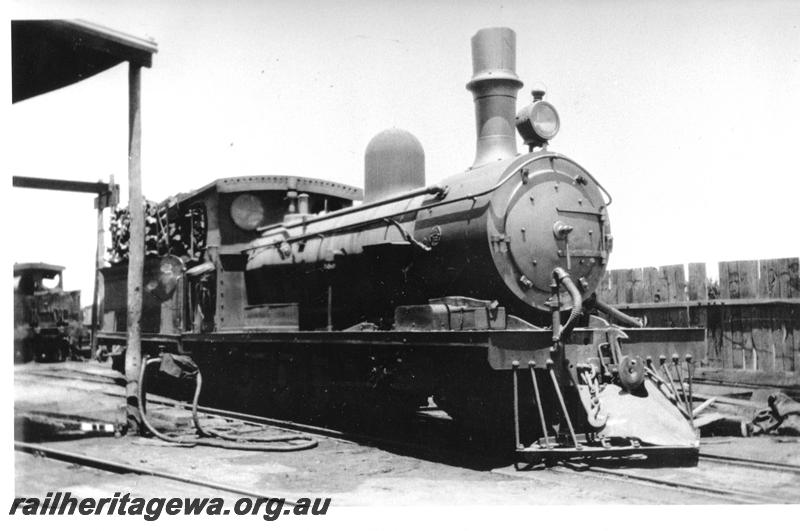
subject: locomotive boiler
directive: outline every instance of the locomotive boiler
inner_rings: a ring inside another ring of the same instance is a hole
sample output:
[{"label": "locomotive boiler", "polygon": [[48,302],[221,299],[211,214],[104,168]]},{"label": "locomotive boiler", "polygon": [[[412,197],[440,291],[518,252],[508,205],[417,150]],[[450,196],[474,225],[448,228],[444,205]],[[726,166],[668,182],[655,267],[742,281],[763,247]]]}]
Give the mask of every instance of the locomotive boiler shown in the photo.
[{"label": "locomotive boiler", "polygon": [[[145,281],[150,287],[150,324],[143,323],[145,352],[169,349],[192,354],[221,402],[260,411],[315,419],[334,417],[386,422],[409,415],[431,399],[468,431],[508,443],[526,461],[578,456],[644,454],[697,458],[698,440],[678,363],[702,351],[702,329],[651,329],[598,301],[595,292],[605,272],[613,242],[608,212],[611,197],[583,166],[548,147],[559,130],[559,115],[541,91],[532,91],[533,101],[516,113],[516,96],[522,85],[515,72],[515,33],[506,27],[480,30],[472,39],[473,75],[467,86],[474,98],[477,133],[476,157],[469,169],[426,186],[423,148],[413,135],[393,128],[376,136],[366,148],[364,201],[358,190],[315,179],[275,176],[226,179],[163,204],[167,242],[189,215],[202,219],[203,244],[189,255],[165,246],[163,260],[151,259]],[[105,347],[124,341],[122,260],[106,270],[105,321],[109,324],[99,336]],[[517,154],[516,128],[529,152]],[[663,367],[669,356],[680,384]]]}]

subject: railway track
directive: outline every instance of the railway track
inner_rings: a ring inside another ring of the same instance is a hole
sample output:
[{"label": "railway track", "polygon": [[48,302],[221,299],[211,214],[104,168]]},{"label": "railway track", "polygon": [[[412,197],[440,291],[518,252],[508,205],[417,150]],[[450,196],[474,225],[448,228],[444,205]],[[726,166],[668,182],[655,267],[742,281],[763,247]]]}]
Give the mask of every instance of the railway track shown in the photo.
[{"label": "railway track", "polygon": [[51,459],[119,474],[133,473],[139,475],[151,476],[190,485],[208,488],[219,491],[255,498],[284,498],[287,505],[294,505],[290,497],[273,494],[268,494],[226,484],[201,480],[193,477],[170,473],[165,471],[113,460],[103,459],[79,453],[65,451],[46,445],[28,443],[20,441],[15,441],[15,450]]},{"label": "railway track", "polygon": [[[742,504],[794,504],[800,502],[800,490],[794,488],[794,497],[774,487],[761,490],[769,478],[753,476],[753,470],[763,473],[787,475],[784,485],[796,485],[800,479],[800,467],[794,465],[718,455],[701,452],[698,467],[693,469],[683,468],[680,479],[665,475],[663,469],[629,468],[620,468],[598,466],[590,464],[563,464],[556,467],[557,472],[569,474],[589,474],[602,476],[612,480],[632,482],[660,486],[666,489],[672,489]],[[751,486],[748,488],[738,488],[727,486],[727,482],[720,478],[727,478],[728,482],[737,476],[745,479],[738,484]],[[738,468],[740,472],[734,472]]]},{"label": "railway track", "polygon": [[[645,484],[669,492],[681,492],[730,503],[754,504],[795,503],[800,502],[800,494],[794,498],[773,490],[765,492],[731,487],[718,478],[729,476],[733,469],[739,477],[750,477],[753,471],[763,474],[789,474],[795,482],[800,474],[800,466],[789,464],[726,456],[708,452],[701,452],[697,469],[680,468],[679,478],[671,477],[660,469],[609,467],[592,464],[566,463],[549,469],[556,474],[587,475],[629,483]],[[281,430],[303,433],[347,443],[370,446],[423,459],[435,460],[444,464],[486,470],[486,466],[475,466],[475,453],[424,440],[413,441],[399,436],[385,436],[354,432],[292,421],[208,407],[198,406],[198,412],[211,417],[233,419],[256,425],[267,426]],[[163,397],[148,398],[148,404],[191,409],[191,404]],[[76,370],[70,376],[36,372],[35,375],[63,379],[79,379],[94,383],[103,383],[97,375],[86,378]],[[33,448],[25,443],[15,443],[19,451],[40,452],[52,456],[57,455],[47,448]],[[125,469],[129,464],[98,459],[97,467]],[[91,457],[60,455],[61,460],[82,459],[85,466],[93,466]],[[217,485],[212,487],[240,494],[244,493],[233,487]],[[440,424],[448,420],[427,417],[429,423]],[[149,475],[160,475],[155,471],[144,471]],[[110,396],[121,396],[121,394],[106,392]],[[245,494],[263,496],[260,492]],[[170,475],[168,479],[183,480]],[[194,481],[190,478],[185,478],[188,484]],[[531,478],[538,473],[533,470]]]},{"label": "railway track", "polygon": [[702,452],[700,454],[700,461],[719,463],[724,463],[757,469],[767,470],[777,472],[787,472],[800,474],[800,466],[786,463],[780,463],[737,457],[727,456]]},{"label": "railway track", "polygon": [[600,476],[659,486],[669,490],[676,490],[691,494],[697,494],[718,499],[723,502],[742,504],[769,504],[782,503],[786,504],[797,503],[797,499],[783,498],[740,489],[716,486],[708,483],[682,480],[678,481],[654,477],[643,473],[639,473],[623,470],[590,466],[588,470]]}]

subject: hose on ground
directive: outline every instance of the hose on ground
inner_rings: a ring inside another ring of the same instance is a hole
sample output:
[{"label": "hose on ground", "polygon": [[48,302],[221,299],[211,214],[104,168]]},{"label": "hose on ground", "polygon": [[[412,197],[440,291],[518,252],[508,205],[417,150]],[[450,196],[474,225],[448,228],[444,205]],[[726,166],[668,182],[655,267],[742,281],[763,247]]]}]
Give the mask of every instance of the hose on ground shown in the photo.
[{"label": "hose on ground", "polygon": [[[252,451],[287,452],[310,449],[318,446],[318,441],[305,435],[294,435],[271,437],[238,437],[225,434],[207,427],[201,426],[198,414],[198,404],[202,386],[202,376],[198,369],[196,376],[195,390],[192,402],[192,421],[198,436],[188,437],[177,437],[166,434],[155,428],[146,413],[145,373],[147,367],[152,364],[161,363],[161,358],[155,357],[144,360],[140,367],[137,396],[138,402],[138,409],[143,423],[149,432],[159,439],[183,447],[208,446],[229,449]],[[294,443],[290,441],[301,441]]]}]

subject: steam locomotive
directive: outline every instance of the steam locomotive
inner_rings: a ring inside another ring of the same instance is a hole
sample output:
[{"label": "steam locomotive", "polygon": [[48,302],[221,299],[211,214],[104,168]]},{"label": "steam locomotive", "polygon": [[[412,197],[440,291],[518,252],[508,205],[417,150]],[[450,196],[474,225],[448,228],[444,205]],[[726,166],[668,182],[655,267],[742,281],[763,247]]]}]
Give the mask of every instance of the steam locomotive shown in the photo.
[{"label": "steam locomotive", "polygon": [[[548,148],[559,129],[559,115],[542,91],[533,91],[533,101],[516,114],[516,96],[522,85],[515,72],[515,33],[506,27],[482,29],[472,38],[473,76],[466,87],[474,96],[478,152],[470,168],[427,187],[422,146],[412,134],[394,128],[378,134],[365,149],[365,190],[312,178],[275,175],[226,178],[150,207],[143,316],[143,352],[156,356],[161,351],[188,353],[198,362],[217,402],[237,408],[310,419],[335,417],[387,422],[406,417],[431,400],[467,430],[505,442],[523,462],[586,456],[648,455],[696,458],[699,442],[685,394],[651,362],[672,355],[695,356],[702,352],[703,330],[649,328],[599,301],[595,294],[613,246],[608,210],[610,196],[585,167]],[[104,269],[103,326],[98,338],[101,348],[109,350],[125,343],[126,264],[124,222],[116,231],[112,264]],[[517,154],[515,127],[529,151]]]},{"label": "steam locomotive", "polygon": [[44,263],[19,263],[14,265],[14,357],[16,362],[41,361],[63,361],[70,357],[76,356],[84,344],[88,344],[88,332],[83,324],[80,302],[80,290],[67,291],[63,289],[63,267]]}]

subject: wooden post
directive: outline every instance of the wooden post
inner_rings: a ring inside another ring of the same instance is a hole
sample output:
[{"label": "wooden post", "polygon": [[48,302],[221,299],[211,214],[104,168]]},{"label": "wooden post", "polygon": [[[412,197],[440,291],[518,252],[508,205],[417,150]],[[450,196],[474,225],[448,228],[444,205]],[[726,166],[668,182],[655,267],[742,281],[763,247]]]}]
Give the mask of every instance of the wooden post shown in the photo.
[{"label": "wooden post", "polygon": [[128,166],[130,226],[129,255],[127,286],[127,349],[125,357],[125,367],[127,407],[127,421],[129,433],[138,434],[141,428],[141,418],[138,406],[138,379],[141,362],[141,334],[142,292],[144,253],[144,210],[141,186],[141,124],[140,101],[141,66],[129,62],[129,162]]},{"label": "wooden post", "polygon": [[97,221],[96,238],[97,236],[96,249],[95,274],[93,297],[91,312],[91,329],[90,358],[95,359],[97,352],[97,335],[99,328],[99,321],[98,308],[99,298],[98,293],[100,282],[100,270],[104,264],[104,235],[103,222],[104,198],[102,194],[98,194],[96,199]]},{"label": "wooden post", "polygon": [[99,192],[95,200],[95,207],[97,210],[97,232],[95,274],[94,288],[91,315],[91,327],[90,358],[96,359],[97,353],[97,335],[100,329],[101,316],[99,310],[99,291],[102,279],[101,270],[105,263],[104,256],[105,250],[103,214],[105,208],[110,208],[115,207],[118,203],[118,190],[113,174],[109,176],[109,182],[104,192]]}]

